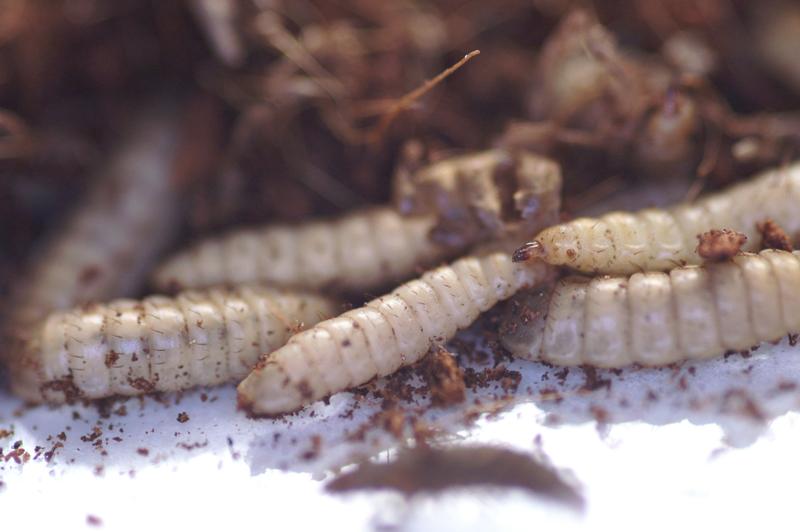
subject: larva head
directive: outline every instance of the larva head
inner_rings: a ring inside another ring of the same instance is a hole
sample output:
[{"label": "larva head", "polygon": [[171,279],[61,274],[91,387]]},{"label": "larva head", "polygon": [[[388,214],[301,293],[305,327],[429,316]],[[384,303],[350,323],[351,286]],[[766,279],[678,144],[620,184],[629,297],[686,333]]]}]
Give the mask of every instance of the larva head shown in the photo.
[{"label": "larva head", "polygon": [[539,232],[534,241],[536,245],[536,257],[552,265],[564,265],[576,267],[579,260],[585,260],[585,254],[581,253],[583,244],[592,233],[590,231],[597,221],[587,218],[579,218],[568,223],[553,225]]},{"label": "larva head", "polygon": [[515,250],[512,255],[512,261],[516,263],[532,260],[543,257],[545,254],[544,248],[540,242],[533,240],[535,241],[527,242]]},{"label": "larva head", "polygon": [[521,291],[506,303],[503,317],[500,328],[500,339],[503,346],[510,351],[513,355],[528,359],[537,359],[539,353],[550,300],[554,285],[549,283],[532,289]]}]

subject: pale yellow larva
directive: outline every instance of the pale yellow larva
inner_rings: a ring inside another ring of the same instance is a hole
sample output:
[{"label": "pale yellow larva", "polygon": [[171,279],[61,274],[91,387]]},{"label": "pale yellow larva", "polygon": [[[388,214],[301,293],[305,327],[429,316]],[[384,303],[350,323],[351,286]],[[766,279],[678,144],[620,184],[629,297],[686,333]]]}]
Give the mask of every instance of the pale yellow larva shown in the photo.
[{"label": "pale yellow larva", "polygon": [[393,180],[393,195],[399,211],[405,215],[436,215],[437,222],[430,235],[437,242],[467,245],[499,238],[528,238],[534,229],[557,223],[560,209],[562,181],[560,166],[554,161],[528,151],[497,148],[444,159],[427,165],[422,164],[424,149],[420,142],[408,142],[404,148],[404,163],[399,165]]},{"label": "pale yellow larva", "polygon": [[177,231],[178,202],[169,179],[179,123],[175,114],[158,106],[144,111],[105,166],[99,170],[95,185],[87,199],[45,243],[34,256],[24,278],[20,280],[6,309],[12,336],[25,335],[29,328],[53,310],[68,308],[87,302],[132,295],[139,290],[157,257],[167,246]]},{"label": "pale yellow larva", "polygon": [[292,337],[287,344],[263,359],[238,387],[240,406],[256,415],[274,415],[294,411],[313,401],[391,373],[420,359],[433,345],[447,341],[460,329],[468,326],[484,311],[523,288],[548,280],[553,271],[540,262],[521,265],[513,265],[507,253],[494,253],[480,257],[467,257],[425,273],[421,278],[402,285],[391,293]]},{"label": "pale yellow larva", "polygon": [[34,327],[10,365],[12,390],[27,401],[58,403],[78,398],[94,399],[116,395],[130,396],[155,391],[176,391],[200,385],[215,385],[242,378],[249,373],[261,354],[278,348],[295,332],[335,314],[336,305],[329,299],[316,295],[275,289],[257,285],[242,285],[233,290],[217,289],[184,292],[173,298],[154,296],[138,301],[124,299],[105,304],[89,304],[71,310],[54,312]]},{"label": "pale yellow larva", "polygon": [[766,249],[758,254],[741,254],[726,262],[677,268],[667,273],[655,272],[637,273],[629,277],[569,277],[561,280],[555,286],[521,293],[510,301],[501,329],[501,341],[515,356],[560,365],[588,365],[600,367],[620,367],[635,363],[650,366],[663,365],[687,360],[713,357],[728,351],[746,350],[762,341],[774,341],[789,333],[800,333],[800,254]]},{"label": "pale yellow larva", "polygon": [[418,266],[429,266],[453,254],[455,250],[431,243],[428,236],[434,220],[427,217],[404,218],[386,206],[355,212],[335,220],[314,221],[297,225],[270,225],[260,228],[237,230],[217,238],[210,238],[168,259],[155,273],[154,284],[159,291],[248,282],[268,282],[276,285],[340,291],[358,291],[370,289],[411,276]]},{"label": "pale yellow larva", "polygon": [[699,264],[703,260],[696,254],[697,235],[713,229],[725,228],[743,233],[749,238],[742,250],[753,251],[759,247],[757,223],[770,217],[792,236],[800,230],[800,162],[789,166],[767,171],[746,182],[688,204],[681,204],[669,209],[647,209],[633,213],[623,212],[611,212],[599,218],[580,218],[542,230],[518,258],[537,258],[554,265],[565,265],[578,271],[613,274],[628,274],[640,271],[664,271],[686,264]]}]

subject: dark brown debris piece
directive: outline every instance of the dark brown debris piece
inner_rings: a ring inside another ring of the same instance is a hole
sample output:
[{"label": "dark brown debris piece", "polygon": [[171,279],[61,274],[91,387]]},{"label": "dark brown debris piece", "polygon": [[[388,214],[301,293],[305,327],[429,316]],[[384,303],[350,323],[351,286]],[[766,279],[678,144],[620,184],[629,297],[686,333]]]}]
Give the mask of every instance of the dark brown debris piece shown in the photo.
[{"label": "dark brown debris piece", "polygon": [[791,239],[783,229],[775,222],[772,219],[768,218],[757,224],[757,228],[761,235],[762,240],[761,245],[761,249],[771,249],[782,250],[792,252],[793,248]]},{"label": "dark brown debris piece", "polygon": [[431,394],[431,401],[434,406],[446,406],[461,403],[465,400],[465,385],[463,372],[459,367],[454,356],[441,346],[436,346],[429,354],[424,365],[424,375]]},{"label": "dark brown debris piece", "polygon": [[700,257],[709,262],[719,262],[728,260],[740,252],[741,248],[747,240],[746,235],[729,229],[714,229],[697,236],[699,242],[696,251]]},{"label": "dark brown debris piece", "polygon": [[421,447],[404,451],[393,463],[362,463],[356,471],[343,474],[331,481],[326,487],[327,491],[336,492],[370,489],[395,489],[408,496],[423,492],[439,492],[449,488],[478,485],[526,489],[578,509],[583,508],[583,497],[551,468],[541,463],[529,455],[499,447],[487,446],[466,446],[448,449]]}]

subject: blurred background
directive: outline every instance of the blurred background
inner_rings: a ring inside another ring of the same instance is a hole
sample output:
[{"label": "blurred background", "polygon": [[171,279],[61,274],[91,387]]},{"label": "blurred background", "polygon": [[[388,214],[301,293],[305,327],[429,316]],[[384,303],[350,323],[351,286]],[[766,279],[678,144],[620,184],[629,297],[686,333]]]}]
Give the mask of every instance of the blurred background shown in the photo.
[{"label": "blurred background", "polygon": [[[792,158],[800,132],[794,109],[800,109],[800,77],[793,56],[800,47],[800,8],[795,2],[726,0],[678,1],[441,0],[437,2],[349,0],[117,0],[3,0],[0,4],[0,296],[41,235],[83,194],[101,162],[146,100],[169,96],[181,110],[179,149],[169,175],[181,192],[184,240],[235,225],[276,220],[297,220],[391,200],[391,181],[411,140],[423,146],[430,159],[499,145],[521,146],[551,155],[564,165],[567,212],[646,180],[682,179],[699,191],[739,179],[764,166]],[[400,113],[382,131],[376,129],[394,102],[477,48],[482,53]],[[577,53],[595,64],[575,74],[568,66]]]}]

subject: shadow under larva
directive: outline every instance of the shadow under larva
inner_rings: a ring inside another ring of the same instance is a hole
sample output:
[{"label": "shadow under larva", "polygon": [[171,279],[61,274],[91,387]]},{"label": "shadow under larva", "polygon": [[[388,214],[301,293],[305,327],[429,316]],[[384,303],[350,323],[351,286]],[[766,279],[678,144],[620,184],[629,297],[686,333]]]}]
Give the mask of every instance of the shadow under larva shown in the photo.
[{"label": "shadow under larva", "polygon": [[629,277],[568,277],[551,286],[517,295],[508,306],[501,330],[501,341],[515,356],[567,366],[581,365],[614,368],[636,363],[647,366],[665,365],[686,360],[710,358],[731,351],[745,350],[764,341],[776,341],[786,334],[800,332],[800,254],[766,249],[758,254],[741,254],[726,262],[677,268],[667,273],[653,272],[637,273]]}]

